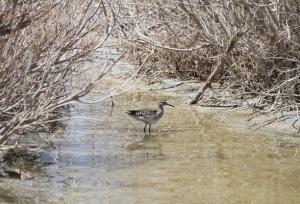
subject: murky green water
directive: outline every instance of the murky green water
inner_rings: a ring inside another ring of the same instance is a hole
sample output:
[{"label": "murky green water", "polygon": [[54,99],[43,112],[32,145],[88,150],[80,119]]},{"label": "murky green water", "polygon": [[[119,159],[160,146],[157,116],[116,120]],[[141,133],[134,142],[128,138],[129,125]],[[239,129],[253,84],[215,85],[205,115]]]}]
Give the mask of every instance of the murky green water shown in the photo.
[{"label": "murky green water", "polygon": [[72,118],[66,122],[66,128],[55,141],[57,147],[49,153],[55,163],[41,168],[35,175],[35,179],[22,181],[9,179],[2,179],[0,183],[0,203],[110,203],[114,204],[127,203],[141,203],[145,204],[162,203],[178,203],[182,204],[201,203],[300,203],[300,157],[298,151],[300,143],[300,138],[280,136],[268,136],[245,133],[240,133],[215,122],[210,115],[198,113],[195,108],[177,104],[176,98],[169,98],[169,102],[175,104],[176,108],[167,107],[164,116],[159,124],[153,125],[153,131],[151,136],[145,136],[143,132],[143,124],[128,117],[124,112],[128,108],[150,106],[155,105],[158,95],[148,93],[126,95],[115,99],[117,103],[112,112],[110,104],[76,105],[72,113]]}]

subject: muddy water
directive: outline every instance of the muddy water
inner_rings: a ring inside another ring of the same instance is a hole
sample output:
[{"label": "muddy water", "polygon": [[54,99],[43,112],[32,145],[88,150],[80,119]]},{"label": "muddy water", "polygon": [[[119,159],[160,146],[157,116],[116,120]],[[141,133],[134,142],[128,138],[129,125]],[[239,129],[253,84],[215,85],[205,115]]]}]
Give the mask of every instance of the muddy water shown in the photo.
[{"label": "muddy water", "polygon": [[[34,172],[34,180],[28,180],[0,179],[0,203],[90,203],[127,204],[164,204],[232,203],[300,203],[300,156],[298,152],[300,145],[300,138],[283,135],[265,135],[239,130],[215,119],[217,114],[226,114],[224,118],[230,121],[235,117],[232,113],[227,115],[226,111],[201,112],[195,107],[185,106],[177,94],[167,97],[156,92],[140,91],[144,89],[132,89],[134,91],[114,98],[115,104],[113,110],[110,102],[90,104],[77,104],[72,108],[70,120],[65,121],[65,129],[61,130],[50,135],[55,147],[43,149],[43,155],[40,159],[41,163],[47,163]],[[165,114],[159,123],[152,126],[152,135],[146,135],[142,132],[144,125],[125,114],[126,109],[140,108],[156,106],[157,101],[163,97],[176,108],[166,107]],[[96,100],[108,93],[111,85],[120,82],[117,80],[106,80],[105,85],[99,84],[99,93],[90,94],[85,100],[91,99]],[[128,72],[128,65],[123,65],[112,71],[116,73]]]},{"label": "muddy water", "polygon": [[188,203],[300,203],[300,156],[298,152],[300,139],[295,137],[261,135],[252,133],[237,131],[215,121],[213,115],[197,111],[195,107],[190,107],[178,104],[176,97],[168,98],[169,102],[175,104],[175,108],[167,107],[164,115],[159,124],[153,125],[152,135],[143,135],[143,124],[128,117],[123,111],[134,107],[155,106],[160,95],[149,93],[134,93],[115,98],[116,104],[112,111],[110,103],[89,105],[77,104],[73,109],[71,119],[66,122],[66,127],[55,140],[56,148],[49,152],[50,157],[54,163],[43,167],[35,174],[35,179],[22,181],[9,179],[0,181],[0,203],[131,203],[141,203],[145,204],[162,203]]}]

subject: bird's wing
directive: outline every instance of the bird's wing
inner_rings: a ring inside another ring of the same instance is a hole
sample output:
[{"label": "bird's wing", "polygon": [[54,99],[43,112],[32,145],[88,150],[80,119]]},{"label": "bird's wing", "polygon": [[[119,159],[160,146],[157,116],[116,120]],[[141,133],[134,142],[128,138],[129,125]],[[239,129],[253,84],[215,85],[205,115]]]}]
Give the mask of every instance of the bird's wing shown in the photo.
[{"label": "bird's wing", "polygon": [[157,115],[158,111],[159,110],[153,109],[143,109],[141,110],[128,110],[126,113],[130,115],[130,116],[142,118],[151,118]]}]

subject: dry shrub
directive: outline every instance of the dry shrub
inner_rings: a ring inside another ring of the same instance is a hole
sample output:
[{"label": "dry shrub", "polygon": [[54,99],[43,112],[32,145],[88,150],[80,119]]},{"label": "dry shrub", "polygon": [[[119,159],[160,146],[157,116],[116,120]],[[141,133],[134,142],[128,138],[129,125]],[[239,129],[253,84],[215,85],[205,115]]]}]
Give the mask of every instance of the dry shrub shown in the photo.
[{"label": "dry shrub", "polygon": [[[76,100],[85,94],[90,90],[91,86],[84,87],[80,90],[75,92],[65,85],[76,75],[80,73],[84,60],[88,58],[97,48],[101,47],[103,42],[107,39],[109,27],[108,23],[111,21],[111,16],[106,9],[107,7],[103,2],[100,4],[94,1],[75,0],[65,1],[44,0],[32,1],[20,1],[0,1],[0,145],[5,145],[10,138],[14,144],[19,136],[26,132],[38,129],[41,130],[48,130],[55,121],[62,114],[59,110],[63,109],[72,101]],[[90,40],[92,32],[97,32],[97,35],[93,35],[93,39]]]},{"label": "dry shrub", "polygon": [[[298,110],[299,105],[300,49],[300,2],[296,0],[278,1],[272,0],[252,1],[240,0],[236,1],[230,0],[214,1],[162,0],[150,1],[146,0],[140,1],[131,0],[122,11],[118,36],[124,39],[124,48],[132,51],[128,58],[136,62],[142,62],[146,55],[151,54],[147,69],[151,72],[161,71],[174,77],[194,78],[202,80],[208,77],[219,58],[222,57],[224,63],[221,71],[216,79],[227,82],[228,86],[239,88],[236,95],[241,98],[246,98],[250,95],[259,99],[258,103],[265,103],[272,104],[267,111]],[[228,54],[224,55],[228,42],[235,36],[237,37],[237,41]]]}]

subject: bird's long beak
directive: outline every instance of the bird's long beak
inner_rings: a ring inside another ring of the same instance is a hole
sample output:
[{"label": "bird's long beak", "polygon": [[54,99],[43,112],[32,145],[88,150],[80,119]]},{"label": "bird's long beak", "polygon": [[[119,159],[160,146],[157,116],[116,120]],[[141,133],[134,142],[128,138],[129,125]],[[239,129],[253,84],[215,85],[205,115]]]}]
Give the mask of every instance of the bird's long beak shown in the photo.
[{"label": "bird's long beak", "polygon": [[165,104],[168,105],[172,107],[176,107],[175,106],[167,103]]}]

